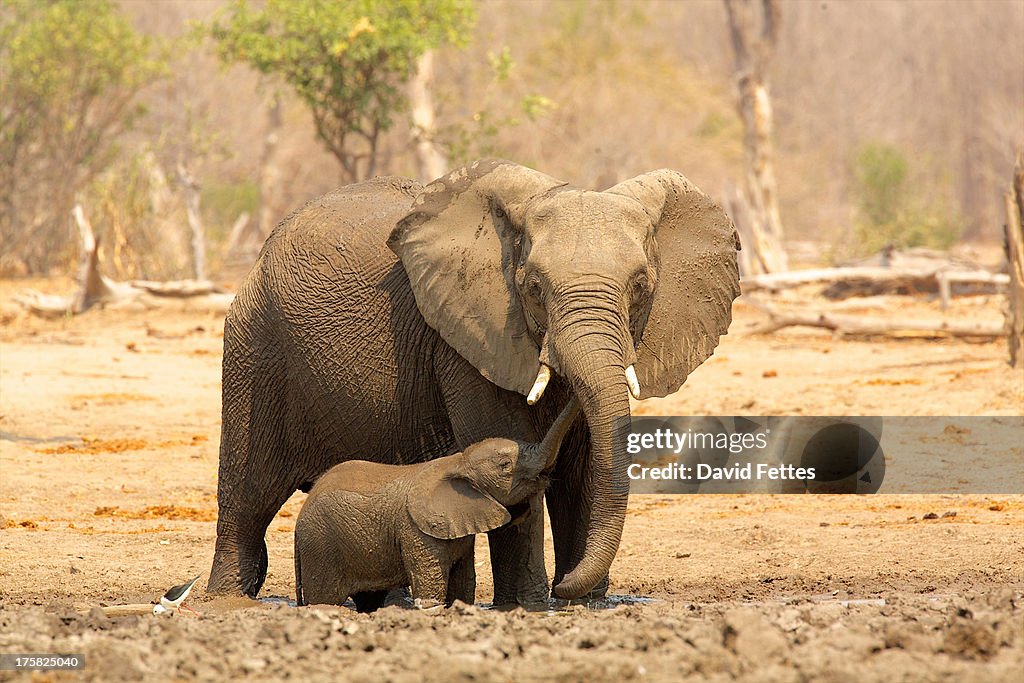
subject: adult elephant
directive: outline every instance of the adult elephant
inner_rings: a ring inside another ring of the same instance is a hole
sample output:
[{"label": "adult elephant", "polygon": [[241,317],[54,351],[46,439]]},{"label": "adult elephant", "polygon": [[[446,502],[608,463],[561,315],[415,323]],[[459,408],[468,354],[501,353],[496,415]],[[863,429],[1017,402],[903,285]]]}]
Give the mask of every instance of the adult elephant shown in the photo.
[{"label": "adult elephant", "polygon": [[[462,168],[424,187],[407,179],[383,178],[341,188],[295,211],[274,230],[238,293],[225,322],[217,538],[209,591],[257,594],[267,573],[265,530],[282,504],[297,489],[305,490],[332,464],[354,458],[404,464],[447,455],[488,436],[538,441],[574,392],[585,413],[563,445],[546,495],[555,551],[554,594],[564,599],[603,594],[623,528],[628,489],[624,433],[629,429],[629,392],[640,398],[670,394],[711,354],[731,320],[731,302],[739,294],[734,226],[721,209],[679,173],[660,169],[599,192],[585,191],[510,161],[487,160]],[[543,517],[540,496],[514,512],[512,523],[489,533],[496,604],[545,600],[549,586],[543,560]]]}]

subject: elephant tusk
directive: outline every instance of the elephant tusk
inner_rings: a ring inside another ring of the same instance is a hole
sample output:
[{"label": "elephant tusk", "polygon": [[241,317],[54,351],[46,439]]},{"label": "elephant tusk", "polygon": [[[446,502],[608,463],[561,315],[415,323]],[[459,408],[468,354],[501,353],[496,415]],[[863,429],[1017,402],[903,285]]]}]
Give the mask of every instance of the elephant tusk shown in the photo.
[{"label": "elephant tusk", "polygon": [[625,373],[626,380],[631,394],[635,399],[640,399],[641,394],[641,390],[634,366],[631,365],[626,368]]},{"label": "elephant tusk", "polygon": [[534,405],[542,396],[551,377],[551,369],[546,365],[541,363],[535,382],[527,398],[528,405]]}]

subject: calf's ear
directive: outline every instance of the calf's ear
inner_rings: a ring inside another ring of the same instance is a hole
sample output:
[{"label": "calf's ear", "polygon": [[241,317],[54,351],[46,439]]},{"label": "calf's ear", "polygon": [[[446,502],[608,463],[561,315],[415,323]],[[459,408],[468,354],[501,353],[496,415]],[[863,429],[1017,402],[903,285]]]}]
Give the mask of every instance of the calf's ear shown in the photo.
[{"label": "calf's ear", "polygon": [[486,532],[507,524],[512,519],[507,509],[491,497],[475,488],[468,479],[448,474],[432,477],[430,472],[416,487],[411,496],[409,506],[410,515],[417,528],[428,535],[440,539],[454,539]]}]

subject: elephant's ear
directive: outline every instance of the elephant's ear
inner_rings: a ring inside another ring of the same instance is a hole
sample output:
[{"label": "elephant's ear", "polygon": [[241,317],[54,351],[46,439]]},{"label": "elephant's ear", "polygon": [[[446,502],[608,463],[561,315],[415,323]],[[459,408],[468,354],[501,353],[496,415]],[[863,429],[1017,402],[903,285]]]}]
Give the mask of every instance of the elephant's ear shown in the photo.
[{"label": "elephant's ear", "polygon": [[459,169],[426,186],[404,218],[398,222],[387,243],[402,261],[418,306],[427,323],[490,381],[508,390],[528,394],[539,370],[539,349],[529,333],[513,280],[522,236],[521,224],[526,205],[531,199],[565,183],[525,167],[503,160],[487,160]]},{"label": "elephant's ear", "polygon": [[507,524],[512,518],[507,509],[491,497],[476,489],[468,479],[445,473],[439,477],[428,469],[424,481],[419,482],[410,496],[409,507],[410,516],[415,524],[422,532],[439,539],[453,539],[486,532]]},{"label": "elephant's ear", "polygon": [[653,302],[637,353],[636,370],[643,398],[668,395],[678,390],[690,373],[712,354],[730,324],[732,302],[740,293],[737,259],[739,239],[732,221],[724,211],[680,173],[662,168],[610,187],[609,192],[632,197],[643,205],[652,219],[660,264]]}]

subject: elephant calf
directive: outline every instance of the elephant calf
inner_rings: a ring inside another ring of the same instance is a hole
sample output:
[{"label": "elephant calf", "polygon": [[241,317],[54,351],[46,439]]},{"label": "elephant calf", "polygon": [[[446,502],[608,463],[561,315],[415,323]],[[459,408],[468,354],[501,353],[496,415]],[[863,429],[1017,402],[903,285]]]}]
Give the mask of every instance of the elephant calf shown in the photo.
[{"label": "elephant calf", "polygon": [[513,519],[508,509],[543,492],[563,438],[580,410],[577,400],[571,399],[540,443],[529,443],[503,438],[491,438],[470,445],[465,451],[419,464],[393,465],[362,461],[347,461],[333,467],[315,483],[299,515],[295,530],[296,597],[298,605],[326,603],[342,604],[350,595],[361,613],[380,608],[389,589],[410,586],[412,597],[451,604],[456,599],[472,604],[475,598],[474,535],[501,527]]}]

